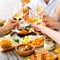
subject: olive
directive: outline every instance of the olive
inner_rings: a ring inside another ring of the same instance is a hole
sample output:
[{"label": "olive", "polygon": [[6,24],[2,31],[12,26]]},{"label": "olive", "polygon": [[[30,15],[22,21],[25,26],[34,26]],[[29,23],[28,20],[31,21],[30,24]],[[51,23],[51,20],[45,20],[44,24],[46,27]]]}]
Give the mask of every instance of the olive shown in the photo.
[{"label": "olive", "polygon": [[13,38],[13,41],[18,42],[19,42],[19,38]]}]

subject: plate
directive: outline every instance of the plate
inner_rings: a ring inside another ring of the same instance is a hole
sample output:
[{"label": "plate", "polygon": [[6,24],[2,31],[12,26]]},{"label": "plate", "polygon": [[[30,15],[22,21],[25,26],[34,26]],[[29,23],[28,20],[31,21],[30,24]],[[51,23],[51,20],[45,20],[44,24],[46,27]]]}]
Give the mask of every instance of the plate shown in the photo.
[{"label": "plate", "polygon": [[12,46],[11,47],[4,49],[0,47],[0,51],[3,52],[9,51],[15,48]]},{"label": "plate", "polygon": [[42,36],[36,35],[38,36],[34,35],[30,35],[26,36],[22,39],[20,41],[21,44],[29,44],[33,45],[37,48],[38,47],[40,47],[44,45],[44,37]]},{"label": "plate", "polygon": [[39,37],[39,38],[34,39],[36,40],[31,40],[31,41],[27,43],[33,45],[37,48],[40,47],[44,45],[44,38],[43,37]]}]

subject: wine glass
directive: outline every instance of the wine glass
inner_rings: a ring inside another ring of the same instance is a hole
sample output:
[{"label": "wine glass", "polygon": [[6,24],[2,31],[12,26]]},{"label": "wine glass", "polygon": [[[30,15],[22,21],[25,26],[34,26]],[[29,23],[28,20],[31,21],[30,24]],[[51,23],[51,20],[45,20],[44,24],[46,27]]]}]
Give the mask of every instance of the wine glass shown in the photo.
[{"label": "wine glass", "polygon": [[[22,13],[22,8],[18,8],[20,7],[16,5],[14,8],[13,15],[12,19],[13,18],[15,20],[19,21],[19,24],[21,19],[22,21],[23,11]],[[11,31],[16,32],[18,33],[19,31],[17,27],[14,27],[16,28]]]}]

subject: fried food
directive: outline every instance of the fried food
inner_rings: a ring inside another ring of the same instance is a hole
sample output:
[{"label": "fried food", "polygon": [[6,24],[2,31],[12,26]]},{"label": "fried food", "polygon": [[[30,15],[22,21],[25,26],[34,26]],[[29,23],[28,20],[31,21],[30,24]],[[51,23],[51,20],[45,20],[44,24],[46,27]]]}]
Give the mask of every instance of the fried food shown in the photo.
[{"label": "fried food", "polygon": [[11,42],[9,40],[3,39],[5,40],[1,40],[0,43],[1,48],[7,48],[11,47]]},{"label": "fried food", "polygon": [[58,54],[58,60],[60,60],[60,54]]},{"label": "fried food", "polygon": [[53,51],[56,53],[60,53],[60,48],[57,48]]},{"label": "fried food", "polygon": [[28,31],[24,29],[22,30],[17,34],[28,34]]},{"label": "fried food", "polygon": [[30,44],[31,44],[35,46],[35,47],[39,47],[44,45],[44,38],[43,37],[39,37],[39,38],[34,39],[36,40],[31,40],[31,41],[27,43]]},{"label": "fried food", "polygon": [[37,52],[30,56],[30,60],[55,60],[51,58],[51,54],[47,51],[42,51],[44,52],[38,51],[40,52]]}]

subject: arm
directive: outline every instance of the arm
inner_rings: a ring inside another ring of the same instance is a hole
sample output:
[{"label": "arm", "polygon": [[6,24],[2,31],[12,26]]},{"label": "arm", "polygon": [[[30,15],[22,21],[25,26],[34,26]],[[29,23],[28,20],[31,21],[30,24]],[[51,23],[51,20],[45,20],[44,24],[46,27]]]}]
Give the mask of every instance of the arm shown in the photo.
[{"label": "arm", "polygon": [[40,27],[46,35],[47,35],[51,38],[57,43],[60,44],[60,33],[53,30],[47,27],[43,26],[44,27]]},{"label": "arm", "polygon": [[36,28],[42,32],[43,33],[47,35],[51,38],[57,43],[60,44],[60,33],[53,30],[43,25],[37,25],[35,26],[34,24],[35,28]]},{"label": "arm", "polygon": [[6,22],[3,27],[0,27],[0,35],[8,31],[9,30],[10,30],[15,27],[19,24],[18,21],[12,20],[14,19],[10,19],[7,21]]}]

